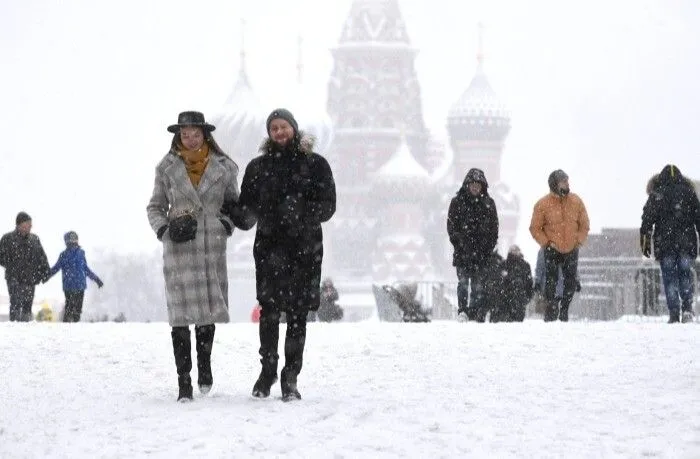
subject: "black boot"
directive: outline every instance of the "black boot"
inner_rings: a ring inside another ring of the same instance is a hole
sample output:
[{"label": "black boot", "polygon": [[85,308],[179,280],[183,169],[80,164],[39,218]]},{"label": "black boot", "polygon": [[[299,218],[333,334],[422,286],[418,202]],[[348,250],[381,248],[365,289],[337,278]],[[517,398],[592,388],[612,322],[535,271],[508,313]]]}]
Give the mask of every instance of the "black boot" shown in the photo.
[{"label": "black boot", "polygon": [[187,401],[193,399],[190,372],[192,368],[191,349],[190,332],[188,327],[173,327],[171,332],[174,354],[178,377],[178,382],[179,390],[178,401]]},{"label": "black boot", "polygon": [[678,310],[670,310],[669,313],[669,319],[668,323],[670,324],[672,323],[676,323],[680,322],[680,314]]},{"label": "black boot", "polygon": [[544,322],[549,322],[556,321],[559,315],[559,300],[551,300],[553,301],[548,301],[545,307],[544,318]]},{"label": "black boot", "polygon": [[195,326],[198,376],[198,385],[201,393],[205,395],[209,393],[213,384],[213,379],[211,367],[211,355],[215,330],[215,324],[200,326]]},{"label": "black boot", "polygon": [[301,400],[301,395],[297,387],[297,378],[302,369],[306,332],[306,313],[295,313],[293,314],[288,314],[288,320],[285,339],[285,365],[281,373],[281,386],[282,398],[284,401]]},{"label": "black boot", "polygon": [[280,312],[274,311],[270,311],[270,308],[262,307],[259,325],[259,330],[261,363],[262,367],[261,372],[253,387],[252,395],[257,398],[267,398],[270,394],[271,387],[277,380],[277,372],[279,356],[278,351]]},{"label": "black boot", "polygon": [[562,303],[559,313],[559,320],[563,322],[568,322],[568,314],[569,306]]}]

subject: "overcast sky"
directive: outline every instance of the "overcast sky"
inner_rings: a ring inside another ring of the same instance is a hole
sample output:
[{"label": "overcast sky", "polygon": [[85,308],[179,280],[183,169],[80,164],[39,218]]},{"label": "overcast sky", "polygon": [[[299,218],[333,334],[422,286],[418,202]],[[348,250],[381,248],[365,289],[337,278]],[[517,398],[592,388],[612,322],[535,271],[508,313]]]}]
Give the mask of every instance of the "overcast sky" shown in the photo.
[{"label": "overcast sky", "polygon": [[[0,228],[12,229],[17,210],[28,211],[53,263],[63,246],[62,234],[69,229],[78,230],[85,248],[107,248],[138,253],[159,247],[146,219],[145,207],[151,192],[155,165],[169,147],[170,136],[165,129],[182,110],[199,109],[210,118],[224,102],[239,71],[240,20],[245,17],[249,76],[264,106],[272,109],[288,96],[284,93],[294,87],[297,34],[302,33],[306,83],[317,89],[317,99],[308,101],[323,107],[332,63],[329,50],[337,43],[351,0],[244,1],[220,0],[5,0],[0,3],[0,49],[2,57],[0,123],[4,128],[0,209]],[[501,0],[455,2],[451,0],[399,1],[412,43],[420,50],[416,62],[427,126],[439,137],[444,137],[446,112],[467,86],[474,72],[478,21],[485,23],[485,67],[493,87],[513,111],[512,129],[503,158],[503,178],[522,199],[520,242],[529,252],[535,249],[527,230],[533,202],[547,191],[546,180],[550,170],[561,167],[570,172],[572,188],[586,201],[594,230],[611,226],[639,227],[646,179],[668,162],[675,162],[685,174],[700,178],[699,141],[695,124],[700,118],[700,92],[698,71],[700,6],[692,0],[590,0],[585,2]]]}]

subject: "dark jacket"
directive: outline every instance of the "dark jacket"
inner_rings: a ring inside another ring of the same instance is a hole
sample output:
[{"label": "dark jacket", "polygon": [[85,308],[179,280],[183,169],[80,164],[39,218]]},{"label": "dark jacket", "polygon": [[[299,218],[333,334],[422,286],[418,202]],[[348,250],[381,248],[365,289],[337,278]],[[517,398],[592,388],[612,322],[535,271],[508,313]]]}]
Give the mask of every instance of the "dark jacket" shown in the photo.
[{"label": "dark jacket", "polygon": [[5,268],[5,279],[15,281],[24,284],[35,285],[41,282],[49,271],[49,263],[45,252],[40,241],[39,237],[32,233],[26,234],[22,234],[17,229],[2,236],[0,240],[0,265]]},{"label": "dark jacket", "polygon": [[495,203],[488,193],[488,187],[483,183],[482,194],[474,196],[469,193],[466,181],[451,201],[448,212],[447,225],[447,232],[454,249],[453,256],[453,266],[470,269],[481,268],[495,248],[498,240],[499,222]]},{"label": "dark jacket", "polygon": [[669,255],[684,255],[696,259],[698,249],[698,232],[700,232],[700,204],[692,182],[685,178],[675,166],[666,165],[650,188],[650,193],[643,210],[640,234],[642,238],[653,238],[654,244],[654,254],[657,260]]},{"label": "dark jacket", "polygon": [[529,263],[520,255],[509,253],[505,261],[501,264],[501,268],[503,299],[503,305],[505,308],[506,320],[523,320],[526,306],[533,297],[533,281],[531,267]]},{"label": "dark jacket", "polygon": [[343,309],[335,303],[340,298],[337,289],[331,284],[322,286],[320,297],[320,306],[318,310],[318,320],[324,322],[330,322],[340,320],[342,320],[344,313]]},{"label": "dark jacket", "polygon": [[336,195],[335,184],[330,166],[325,158],[313,152],[313,138],[297,135],[290,147],[282,150],[267,138],[261,147],[261,155],[255,158],[248,164],[242,181],[240,198],[236,204],[227,203],[225,210],[238,228],[247,230],[257,223],[254,251],[257,298],[262,308],[292,312],[319,309],[321,267],[323,255],[323,237],[321,225],[332,217],[336,209]]},{"label": "dark jacket", "polygon": [[102,282],[97,275],[92,272],[87,264],[84,250],[79,245],[70,245],[60,254],[56,263],[49,272],[46,280],[54,275],[60,270],[62,270],[62,282],[64,291],[83,291],[87,288],[86,277],[88,277],[101,286]]}]

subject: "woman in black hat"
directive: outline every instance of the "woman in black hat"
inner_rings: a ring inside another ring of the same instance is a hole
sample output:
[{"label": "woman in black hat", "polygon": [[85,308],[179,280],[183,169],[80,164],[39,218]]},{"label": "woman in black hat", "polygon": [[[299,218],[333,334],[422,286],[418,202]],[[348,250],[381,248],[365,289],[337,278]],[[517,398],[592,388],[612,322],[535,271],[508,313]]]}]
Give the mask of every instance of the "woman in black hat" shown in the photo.
[{"label": "woman in black hat", "polygon": [[195,326],[199,391],[205,394],[209,392],[213,383],[210,360],[216,323],[228,323],[228,286],[226,256],[227,239],[232,233],[234,223],[220,212],[224,199],[237,200],[239,194],[237,180],[238,166],[218,146],[211,134],[215,127],[206,122],[202,113],[189,111],[180,113],[178,123],[168,127],[168,131],[174,134],[169,151],[156,167],[154,190],[147,208],[149,222],[158,239],[163,242],[164,272],[168,313],[179,386],[178,400],[192,400],[192,390],[190,373],[192,366],[189,324]]},{"label": "woman in black hat", "polygon": [[280,312],[285,312],[287,320],[284,349],[285,365],[281,372],[281,392],[284,400],[301,399],[296,382],[302,366],[306,334],[307,312],[318,310],[319,306],[323,240],[321,223],[328,221],[335,212],[336,204],[335,185],[331,169],[325,158],[313,152],[313,139],[299,131],[297,122],[288,110],[276,109],[267,118],[267,135],[260,149],[261,154],[248,164],[242,181],[240,200],[227,202],[225,210],[239,228],[247,230],[257,223],[254,251],[257,299],[261,307],[259,326],[260,350],[262,369],[253,389],[253,397],[267,397],[277,377]]}]

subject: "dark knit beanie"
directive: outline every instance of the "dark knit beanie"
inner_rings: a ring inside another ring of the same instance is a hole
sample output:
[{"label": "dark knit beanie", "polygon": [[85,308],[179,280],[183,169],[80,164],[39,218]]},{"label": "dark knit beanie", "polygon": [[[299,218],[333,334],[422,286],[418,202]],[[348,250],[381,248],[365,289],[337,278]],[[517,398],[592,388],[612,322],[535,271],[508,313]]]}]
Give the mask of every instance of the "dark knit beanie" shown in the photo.
[{"label": "dark knit beanie", "polygon": [[266,127],[268,135],[270,135],[270,126],[271,122],[275,119],[282,119],[286,121],[291,125],[293,129],[295,134],[298,133],[298,124],[293,115],[289,110],[283,108],[279,108],[272,111],[268,117],[266,123]]},{"label": "dark knit beanie", "polygon": [[17,214],[16,219],[16,225],[19,225],[25,222],[30,221],[32,220],[30,216],[26,212],[22,211]]},{"label": "dark knit beanie", "polygon": [[549,187],[552,192],[557,192],[556,187],[558,183],[563,180],[568,180],[569,176],[563,170],[559,169],[554,171],[549,175],[548,182]]}]

